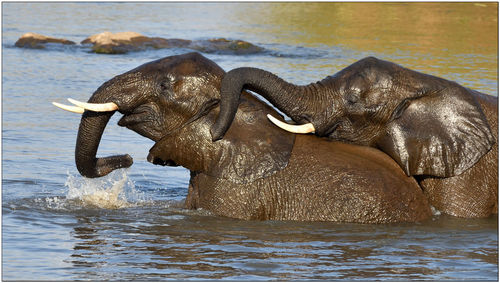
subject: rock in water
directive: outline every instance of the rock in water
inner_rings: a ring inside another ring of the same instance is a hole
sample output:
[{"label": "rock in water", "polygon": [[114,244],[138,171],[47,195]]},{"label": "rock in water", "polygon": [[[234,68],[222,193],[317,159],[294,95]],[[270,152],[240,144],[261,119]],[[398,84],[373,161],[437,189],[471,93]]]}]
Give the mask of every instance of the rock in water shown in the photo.
[{"label": "rock in water", "polygon": [[[264,49],[251,43],[240,40],[232,40],[221,38],[203,40],[169,39],[158,37],[148,37],[136,32],[121,32],[117,33],[105,32],[90,36],[80,43],[86,45],[91,45],[92,52],[104,54],[122,54],[134,51],[140,51],[148,49],[179,48],[183,48],[190,49],[206,53],[210,53],[233,54],[237,55],[258,53],[264,51]],[[38,34],[32,33],[26,33],[14,44],[18,47],[33,48],[45,48],[46,43],[72,44],[76,43],[65,39],[53,38]]]},{"label": "rock in water", "polygon": [[118,33],[104,32],[89,37],[81,42],[83,44],[92,44],[92,50],[97,53],[112,54],[121,54],[133,51],[139,51],[151,48],[155,49],[172,48],[186,48],[208,53],[243,54],[251,54],[263,51],[264,49],[248,42],[240,40],[230,40],[223,38],[204,40],[194,40],[194,41],[182,39],[169,39],[158,37],[148,37],[136,32],[120,32]]},{"label": "rock in water", "polygon": [[251,43],[245,41],[239,40],[230,40],[223,38],[217,38],[215,39],[193,41],[189,48],[203,52],[208,53],[236,54],[238,55],[249,54],[253,54],[258,53],[263,51],[264,49]]},{"label": "rock in water", "polygon": [[81,42],[83,44],[92,44],[92,50],[97,53],[112,54],[121,54],[133,51],[140,51],[149,48],[159,49],[163,48],[182,47],[188,46],[191,42],[190,40],[176,39],[167,39],[156,37],[148,37],[135,32],[118,32],[120,33],[103,32],[89,37]]},{"label": "rock in water", "polygon": [[73,45],[76,43],[74,42],[69,40],[49,37],[42,35],[34,33],[29,32],[20,37],[16,43],[15,42],[15,46],[25,48],[33,48],[40,49],[45,48],[46,43],[53,43],[67,45]]}]

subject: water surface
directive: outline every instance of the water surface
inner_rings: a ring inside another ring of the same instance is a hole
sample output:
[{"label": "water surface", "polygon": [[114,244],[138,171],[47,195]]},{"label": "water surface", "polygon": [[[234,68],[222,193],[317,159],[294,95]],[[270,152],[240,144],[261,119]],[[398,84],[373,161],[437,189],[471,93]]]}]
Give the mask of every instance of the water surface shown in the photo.
[{"label": "water surface", "polygon": [[188,211],[181,208],[187,192],[189,173],[186,169],[155,166],[145,160],[152,142],[115,124],[120,117],[113,117],[104,134],[99,151],[100,156],[128,153],[135,159],[131,169],[117,171],[102,179],[88,180],[79,175],[74,164],[74,146],[80,117],[54,108],[50,101],[64,102],[67,96],[84,101],[105,81],[148,61],[191,51],[184,49],[153,50],[114,56],[92,54],[80,47],[52,47],[45,50],[18,49],[12,45],[25,32],[34,32],[79,42],[88,36],[107,30],[114,32],[133,31],[149,36],[195,40],[221,37],[246,40],[265,48],[269,52],[243,56],[216,54],[203,54],[227,70],[242,66],[252,66],[269,70],[292,82],[303,84],[321,79],[366,56],[376,56],[417,70],[446,78],[497,97],[498,82],[497,3],[488,3],[205,3],[3,3],[2,26],[2,279],[7,280],[202,280],[213,279],[238,280],[498,280],[498,217],[471,220],[438,215],[423,223],[379,225],[265,221],[243,221],[213,216],[205,211]]}]

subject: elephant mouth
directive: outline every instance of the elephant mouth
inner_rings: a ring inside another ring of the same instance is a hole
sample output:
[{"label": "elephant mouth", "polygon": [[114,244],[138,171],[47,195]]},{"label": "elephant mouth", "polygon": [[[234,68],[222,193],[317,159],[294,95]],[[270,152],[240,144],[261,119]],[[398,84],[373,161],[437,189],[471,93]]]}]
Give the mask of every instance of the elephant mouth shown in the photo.
[{"label": "elephant mouth", "polygon": [[155,156],[150,152],[147,157],[147,161],[155,165],[167,166],[171,167],[175,167],[179,166],[177,163],[170,159],[166,160],[164,160],[160,158]]},{"label": "elephant mouth", "polygon": [[152,140],[156,141],[161,138],[161,129],[159,121],[159,108],[154,104],[144,104],[137,107],[130,112],[125,114],[118,122],[118,126],[125,127],[138,133]]},{"label": "elephant mouth", "polygon": [[338,121],[335,123],[330,127],[326,129],[327,130],[323,132],[325,133],[319,133],[320,135],[325,136],[334,137],[337,133],[337,131],[339,128],[343,123],[343,121]]}]

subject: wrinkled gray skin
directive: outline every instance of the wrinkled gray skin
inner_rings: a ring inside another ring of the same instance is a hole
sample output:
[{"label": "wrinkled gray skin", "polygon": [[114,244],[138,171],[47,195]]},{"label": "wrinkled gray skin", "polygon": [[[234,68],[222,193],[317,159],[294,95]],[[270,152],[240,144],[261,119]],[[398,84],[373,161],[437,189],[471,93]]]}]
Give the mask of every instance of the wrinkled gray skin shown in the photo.
[{"label": "wrinkled gray skin", "polygon": [[298,123],[313,123],[316,135],[334,140],[377,148],[391,156],[409,176],[415,176],[434,207],[445,213],[463,217],[485,217],[498,212],[498,149],[496,145],[498,121],[498,99],[461,86],[454,82],[410,70],[393,63],[370,57],[361,60],[318,82],[303,86],[293,85],[266,71],[253,68],[239,68],[226,73],[221,86],[221,113],[211,130],[213,141],[221,138],[230,124],[238,103],[239,94],[243,88],[257,92]]},{"label": "wrinkled gray skin", "polygon": [[[311,135],[296,136],[275,127],[266,119],[266,114],[278,115],[274,109],[244,91],[234,121],[223,140],[212,142],[210,130],[218,114],[219,90],[224,71],[213,62],[196,53],[182,55],[169,57],[148,63],[116,77],[105,83],[92,95],[88,102],[99,103],[115,102],[123,116],[118,123],[156,142],[149,152],[148,161],[158,165],[183,166],[191,171],[189,190],[185,206],[190,209],[204,208],[218,215],[243,219],[329,221],[372,223],[421,221],[430,217],[431,213],[429,204],[414,178],[407,176],[391,158],[376,149],[328,141]],[[86,111],[83,115],[79,130],[75,154],[77,167],[82,175],[93,178],[103,176],[115,169],[130,166],[133,160],[127,155],[102,158],[95,158],[102,133],[113,112],[101,113]]]}]

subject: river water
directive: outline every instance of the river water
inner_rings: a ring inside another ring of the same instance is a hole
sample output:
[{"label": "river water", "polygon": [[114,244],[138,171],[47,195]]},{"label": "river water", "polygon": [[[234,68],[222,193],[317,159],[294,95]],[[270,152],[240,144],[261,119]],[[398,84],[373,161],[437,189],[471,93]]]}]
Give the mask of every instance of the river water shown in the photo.
[{"label": "river water", "polygon": [[90,180],[79,176],[74,164],[74,147],[80,116],[61,111],[50,105],[51,101],[64,102],[67,96],[84,101],[105,81],[148,61],[191,51],[184,49],[152,50],[121,55],[97,55],[80,46],[66,47],[52,46],[44,50],[14,48],[15,40],[28,31],[79,42],[90,35],[108,30],[112,32],[135,31],[145,35],[196,40],[220,37],[245,40],[266,48],[266,52],[252,55],[204,54],[226,70],[242,66],[251,66],[266,69],[298,84],[319,80],[364,57],[371,55],[398,63],[413,69],[443,77],[491,95],[498,96],[498,64],[497,3],[492,3],[208,3],[2,3],[2,280],[90,280],[240,280],[498,280],[498,216],[485,219],[460,219],[436,213],[431,220],[414,224],[367,225],[352,224],[266,221],[243,221],[213,216],[204,211],[186,211],[181,208],[187,192],[189,173],[187,169],[155,166],[145,160],[153,142],[116,125],[119,117],[114,117],[105,131],[99,150],[99,156],[130,153],[136,162],[130,169],[116,171],[104,178]]}]

